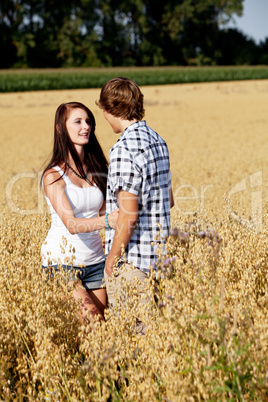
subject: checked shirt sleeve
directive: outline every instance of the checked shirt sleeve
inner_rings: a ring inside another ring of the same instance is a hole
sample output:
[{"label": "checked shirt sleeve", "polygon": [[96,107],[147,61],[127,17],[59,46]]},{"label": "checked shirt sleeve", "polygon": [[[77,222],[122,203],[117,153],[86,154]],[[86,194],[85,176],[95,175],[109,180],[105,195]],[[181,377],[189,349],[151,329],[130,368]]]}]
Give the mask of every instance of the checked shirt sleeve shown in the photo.
[{"label": "checked shirt sleeve", "polygon": [[110,154],[109,168],[110,186],[110,190],[116,198],[119,190],[123,190],[138,196],[140,193],[142,186],[142,173],[140,168],[135,161],[135,157],[128,152],[125,148],[121,147],[116,147]]},{"label": "checked shirt sleeve", "polygon": [[168,178],[168,189],[170,190],[172,186],[172,181],[171,172],[169,169]]}]

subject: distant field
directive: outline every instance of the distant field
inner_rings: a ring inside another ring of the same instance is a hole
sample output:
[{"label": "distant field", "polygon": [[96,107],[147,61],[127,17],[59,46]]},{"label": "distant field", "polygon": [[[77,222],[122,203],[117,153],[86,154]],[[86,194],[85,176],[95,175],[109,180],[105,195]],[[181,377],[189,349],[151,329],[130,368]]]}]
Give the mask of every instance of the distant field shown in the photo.
[{"label": "distant field", "polygon": [[76,69],[52,69],[20,70],[4,70],[0,71],[0,92],[17,92],[43,90],[96,88],[99,88],[109,79],[116,76],[127,76],[143,86],[150,85],[161,85],[185,83],[228,81],[248,80],[257,79],[268,79],[268,66],[242,66],[236,67],[232,67],[164,67],[116,68],[110,68],[88,69],[84,68]]},{"label": "distant field", "polygon": [[[95,402],[137,401],[141,402],[240,401],[267,401],[268,333],[268,141],[268,80],[247,81],[196,83],[181,85],[143,86],[146,120],[166,141],[169,148],[175,205],[171,212],[172,233],[167,242],[167,255],[160,249],[159,280],[151,283],[152,304],[148,306],[138,302],[134,286],[130,288],[128,301],[119,302],[114,315],[107,311],[105,323],[92,325],[91,332],[85,335],[78,321],[78,307],[63,280],[46,282],[41,266],[40,248],[50,226],[50,220],[39,184],[40,174],[52,148],[54,113],[59,104],[74,100],[87,104],[96,118],[96,132],[106,155],[117,139],[96,103],[101,89],[78,89],[0,94],[1,150],[0,203],[1,207],[0,226],[0,401]],[[145,337],[135,333],[136,316],[141,318],[149,325]],[[174,71],[210,71],[211,79],[216,69],[174,69]],[[15,72],[8,77],[29,76],[30,72]],[[106,78],[120,73],[116,70],[107,70]],[[143,74],[150,78],[150,70],[140,70],[140,80]],[[119,74],[132,75],[132,69],[126,69]],[[31,72],[32,76],[38,78],[38,72]],[[160,73],[163,69],[155,69],[153,73]]]}]

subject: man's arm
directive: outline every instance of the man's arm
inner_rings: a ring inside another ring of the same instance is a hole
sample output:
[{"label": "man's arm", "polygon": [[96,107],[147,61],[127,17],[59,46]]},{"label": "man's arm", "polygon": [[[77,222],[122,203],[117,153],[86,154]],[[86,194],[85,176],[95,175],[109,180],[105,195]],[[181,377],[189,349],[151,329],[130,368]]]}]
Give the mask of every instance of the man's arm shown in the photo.
[{"label": "man's arm", "polygon": [[119,216],[116,224],[115,233],[111,249],[107,257],[105,266],[105,270],[108,275],[111,276],[113,271],[113,267],[115,262],[115,258],[121,256],[121,252],[122,244],[126,247],[133,233],[138,217],[138,196],[132,194],[126,191],[121,190],[118,194],[119,212]]}]

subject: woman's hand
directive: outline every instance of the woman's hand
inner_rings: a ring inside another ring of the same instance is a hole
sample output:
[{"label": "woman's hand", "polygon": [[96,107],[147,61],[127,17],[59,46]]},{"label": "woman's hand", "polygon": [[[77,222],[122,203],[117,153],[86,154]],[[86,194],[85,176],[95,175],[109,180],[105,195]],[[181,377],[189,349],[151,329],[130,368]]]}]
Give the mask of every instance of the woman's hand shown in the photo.
[{"label": "woman's hand", "polygon": [[108,215],[108,223],[110,227],[114,229],[116,225],[117,220],[119,215],[119,209],[117,209],[115,210]]}]

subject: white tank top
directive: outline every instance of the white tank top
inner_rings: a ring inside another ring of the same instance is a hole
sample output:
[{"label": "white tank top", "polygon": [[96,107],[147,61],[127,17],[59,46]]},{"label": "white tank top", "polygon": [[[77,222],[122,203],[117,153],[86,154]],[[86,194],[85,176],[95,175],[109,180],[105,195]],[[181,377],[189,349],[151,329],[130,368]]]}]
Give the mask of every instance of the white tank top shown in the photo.
[{"label": "white tank top", "polygon": [[[98,231],[76,234],[71,234],[65,226],[51,204],[48,197],[44,196],[50,209],[51,215],[51,226],[41,249],[42,259],[42,265],[47,266],[53,264],[64,264],[76,266],[96,264],[105,261],[101,238]],[[60,173],[66,185],[65,192],[73,209],[75,217],[80,218],[92,218],[97,217],[104,200],[103,195],[99,188],[95,185],[85,188],[81,188],[74,185],[65,173],[57,166],[53,168]]]}]

